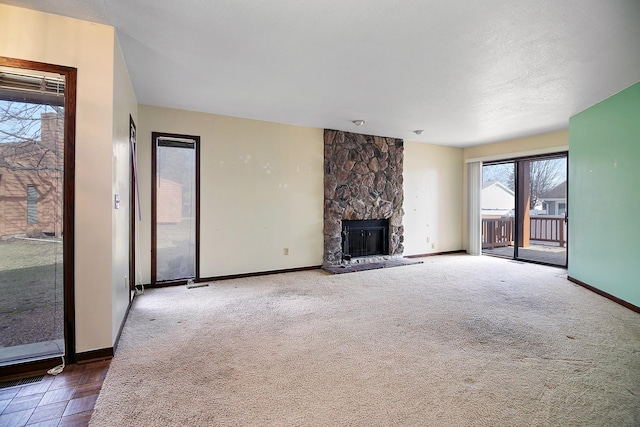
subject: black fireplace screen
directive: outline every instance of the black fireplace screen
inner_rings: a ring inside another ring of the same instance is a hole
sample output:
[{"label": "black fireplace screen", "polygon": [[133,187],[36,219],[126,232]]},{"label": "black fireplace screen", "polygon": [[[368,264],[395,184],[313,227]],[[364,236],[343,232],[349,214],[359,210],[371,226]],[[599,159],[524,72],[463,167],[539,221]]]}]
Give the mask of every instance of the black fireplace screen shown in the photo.
[{"label": "black fireplace screen", "polygon": [[389,223],[387,219],[381,220],[342,220],[342,238],[343,258],[348,259],[356,257],[379,255],[388,255],[389,240],[388,233]]}]

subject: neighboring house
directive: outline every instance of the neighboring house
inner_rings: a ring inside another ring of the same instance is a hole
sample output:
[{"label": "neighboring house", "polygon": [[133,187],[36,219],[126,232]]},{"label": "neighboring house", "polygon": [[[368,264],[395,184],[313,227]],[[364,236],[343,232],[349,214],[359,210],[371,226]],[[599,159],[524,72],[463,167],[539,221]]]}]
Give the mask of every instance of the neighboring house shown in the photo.
[{"label": "neighboring house", "polygon": [[515,193],[499,181],[489,181],[483,186],[481,198],[481,202],[482,216],[486,218],[489,217],[501,217],[506,215],[515,208]]},{"label": "neighboring house", "polygon": [[539,199],[542,201],[542,209],[546,211],[548,215],[566,215],[567,197],[567,185],[566,181],[564,181],[546,192],[540,195]]},{"label": "neighboring house", "polygon": [[44,113],[41,117],[41,141],[31,141],[7,143],[0,143],[0,237],[17,236],[40,237],[47,235],[52,236],[61,236],[63,220],[63,145],[64,141],[63,120],[57,113]]}]

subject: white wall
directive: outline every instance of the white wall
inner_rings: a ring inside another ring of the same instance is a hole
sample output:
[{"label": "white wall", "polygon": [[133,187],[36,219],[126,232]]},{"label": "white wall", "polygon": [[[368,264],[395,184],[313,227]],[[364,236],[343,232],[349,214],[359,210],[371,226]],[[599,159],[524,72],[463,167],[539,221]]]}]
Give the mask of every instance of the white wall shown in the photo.
[{"label": "white wall", "polygon": [[137,124],[137,101],[117,38],[114,37],[114,59],[113,70],[114,76],[113,111],[112,202],[117,194],[120,199],[120,208],[111,207],[112,217],[112,307],[112,342],[116,339],[125,316],[130,300],[129,281],[134,279],[129,279],[130,209],[130,164],[131,154],[129,136],[130,115]]},{"label": "white wall", "polygon": [[403,219],[404,230],[404,255],[417,255],[458,250],[462,248],[461,224],[462,220],[462,149],[408,141],[404,141],[404,207],[405,215]]},{"label": "white wall", "polygon": [[[138,131],[138,161],[143,221],[140,225],[140,238],[142,279],[145,284],[150,282],[150,215],[151,169],[151,133],[155,131],[201,136],[201,278],[320,265],[322,261],[323,241],[323,130],[179,110],[140,105]],[[289,248],[289,255],[284,255],[284,248]]]},{"label": "white wall", "polygon": [[75,254],[76,348],[78,352],[111,347],[113,343],[111,302],[112,294],[112,162],[113,146],[112,137],[114,50],[114,31],[111,27],[0,4],[0,56],[74,67],[78,69],[77,82],[75,208]]}]

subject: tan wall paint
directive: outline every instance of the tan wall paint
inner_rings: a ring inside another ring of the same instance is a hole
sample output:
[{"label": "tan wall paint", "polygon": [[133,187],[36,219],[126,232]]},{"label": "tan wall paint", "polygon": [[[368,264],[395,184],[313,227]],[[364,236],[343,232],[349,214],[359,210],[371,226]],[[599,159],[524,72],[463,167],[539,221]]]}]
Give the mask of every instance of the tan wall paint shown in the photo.
[{"label": "tan wall paint", "polygon": [[[141,266],[143,283],[150,283],[150,199],[151,177],[151,131],[201,136],[201,277],[209,277],[320,265],[322,261],[323,240],[323,130],[208,114],[139,105],[138,157],[143,221],[140,228]],[[284,248],[289,248],[289,255],[284,255]]]},{"label": "tan wall paint", "polygon": [[80,352],[109,347],[113,345],[111,300],[112,232],[110,225],[112,220],[112,165],[110,159],[113,152],[112,136],[113,90],[114,28],[106,26],[0,4],[0,55],[8,57],[74,67],[78,69],[76,132],[76,166],[75,283],[76,313],[76,349]]},{"label": "tan wall paint", "polygon": [[415,255],[458,250],[462,248],[462,231],[460,227],[462,219],[462,172],[463,164],[463,149],[405,141],[404,174],[404,207],[405,215],[403,221],[405,229],[404,255]]},{"label": "tan wall paint", "polygon": [[466,148],[462,151],[465,164],[462,172],[463,176],[462,182],[463,184],[462,199],[463,209],[462,230],[463,248],[467,249],[468,230],[467,193],[467,171],[466,162],[475,161],[483,161],[483,162],[514,158],[532,155],[545,154],[557,152],[568,151],[569,138],[569,134],[568,130],[564,130],[501,142]]},{"label": "tan wall paint", "polygon": [[559,131],[521,138],[466,148],[462,151],[465,162],[476,159],[481,159],[487,161],[549,153],[557,151],[564,151],[568,150],[568,130]]},{"label": "tan wall paint", "polygon": [[119,44],[117,37],[114,37],[114,67],[113,116],[113,145],[112,204],[117,193],[120,199],[120,209],[112,209],[112,309],[112,341],[116,339],[123,320],[124,321],[130,298],[129,283],[130,283],[129,272],[130,216],[130,160],[131,156],[129,136],[130,114],[137,124],[137,100]]}]

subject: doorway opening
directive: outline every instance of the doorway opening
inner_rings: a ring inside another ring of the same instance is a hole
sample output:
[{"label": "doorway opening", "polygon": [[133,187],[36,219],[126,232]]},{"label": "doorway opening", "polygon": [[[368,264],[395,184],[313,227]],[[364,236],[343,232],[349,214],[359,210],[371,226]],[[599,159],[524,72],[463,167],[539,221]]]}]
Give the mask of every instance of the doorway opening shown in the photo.
[{"label": "doorway opening", "polygon": [[514,159],[483,164],[482,211],[482,252],[486,254],[550,265],[567,267],[568,234],[567,227],[568,216],[567,171],[567,153],[559,153],[551,155]]},{"label": "doorway opening", "polygon": [[191,280],[199,280],[199,202],[199,150],[200,138],[196,136],[170,134],[153,132],[152,137],[152,174],[153,178],[152,195],[152,233],[151,286],[160,286],[186,283]]}]

